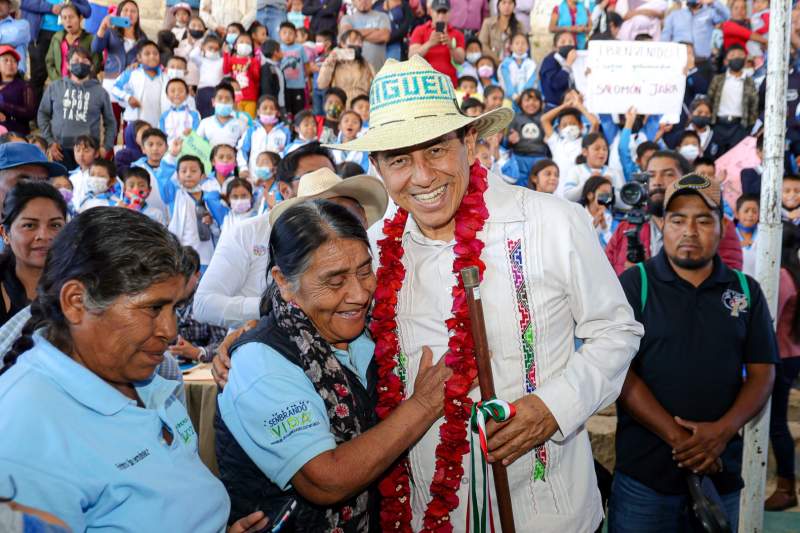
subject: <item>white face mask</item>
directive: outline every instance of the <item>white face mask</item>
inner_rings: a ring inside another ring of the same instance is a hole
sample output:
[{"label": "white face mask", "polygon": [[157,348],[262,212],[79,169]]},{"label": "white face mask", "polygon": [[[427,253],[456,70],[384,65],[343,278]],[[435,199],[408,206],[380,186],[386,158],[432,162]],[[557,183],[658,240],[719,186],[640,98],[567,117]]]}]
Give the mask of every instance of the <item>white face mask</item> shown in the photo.
[{"label": "white face mask", "polygon": [[108,184],[108,179],[104,177],[96,176],[88,176],[86,179],[86,185],[89,192],[96,195],[101,194],[105,192],[109,189]]},{"label": "white face mask", "polygon": [[472,52],[466,54],[466,60],[470,63],[474,64],[482,57],[482,53],[480,52]]},{"label": "white face mask", "polygon": [[560,132],[561,137],[566,140],[573,141],[579,138],[581,134],[581,131],[579,127],[575,125],[571,125],[563,128]]},{"label": "white face mask", "polygon": [[700,150],[697,145],[692,144],[690,145],[685,145],[679,148],[679,153],[692,164],[695,161],[699,155]]},{"label": "white face mask", "polygon": [[251,207],[251,200],[244,198],[239,199],[232,199],[230,202],[231,209],[234,213],[241,214],[245,213],[249,211]]},{"label": "white face mask", "polygon": [[182,79],[184,75],[184,71],[182,69],[178,69],[170,68],[171,69],[167,69],[166,73],[167,79],[171,80],[174,79]]},{"label": "white face mask", "polygon": [[248,56],[252,54],[252,47],[250,44],[242,43],[241,43],[236,45],[236,50],[239,55],[244,56]]}]

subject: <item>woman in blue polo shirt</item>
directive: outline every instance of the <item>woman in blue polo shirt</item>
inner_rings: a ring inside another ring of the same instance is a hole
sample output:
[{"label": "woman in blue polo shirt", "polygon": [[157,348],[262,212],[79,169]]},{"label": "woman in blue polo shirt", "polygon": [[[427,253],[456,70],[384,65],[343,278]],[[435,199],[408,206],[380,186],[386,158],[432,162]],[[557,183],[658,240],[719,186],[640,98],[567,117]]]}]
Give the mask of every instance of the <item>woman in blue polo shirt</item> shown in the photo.
[{"label": "woman in blue polo shirt", "polygon": [[[170,531],[225,532],[230,504],[223,486],[199,460],[196,435],[186,410],[176,396],[177,384],[152,374],[176,333],[175,307],[185,297],[187,277],[181,244],[161,225],[130,209],[96,208],[78,216],[62,230],[51,247],[23,335],[5,357],[0,382],[0,473],[11,478],[17,488],[15,502],[50,513],[64,521],[74,531]],[[234,525],[230,531],[239,533],[265,527],[266,519],[259,512]]]},{"label": "woman in blue polo shirt", "polygon": [[[297,501],[291,524],[296,533],[375,531],[368,526],[377,519],[376,499],[370,485],[441,416],[443,408],[443,385],[450,372],[442,363],[431,366],[432,355],[423,356],[413,395],[382,421],[376,425],[374,345],[365,332],[366,317],[376,285],[366,230],[348,208],[323,200],[299,202],[286,199],[287,208],[275,219],[270,237],[270,272],[274,280],[263,303],[264,318],[232,346],[232,365],[225,388],[218,401],[221,420],[217,421],[217,454],[221,478],[231,497],[233,519],[259,507],[272,516],[287,502]],[[384,191],[382,207],[376,210],[364,205],[368,224],[383,217],[387,201]],[[358,202],[338,197],[356,211]]]}]

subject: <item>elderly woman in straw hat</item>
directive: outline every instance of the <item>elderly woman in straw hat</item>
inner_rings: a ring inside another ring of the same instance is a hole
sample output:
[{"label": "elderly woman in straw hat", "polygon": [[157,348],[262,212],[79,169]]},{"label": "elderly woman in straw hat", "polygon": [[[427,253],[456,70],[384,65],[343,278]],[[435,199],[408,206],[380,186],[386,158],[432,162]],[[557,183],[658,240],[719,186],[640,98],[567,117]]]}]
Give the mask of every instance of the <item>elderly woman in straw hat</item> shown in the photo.
[{"label": "elderly woman in straw hat", "polygon": [[[595,236],[590,219],[579,205],[507,184],[481,166],[475,156],[476,141],[506,128],[513,113],[503,107],[474,118],[460,114],[451,80],[433,69],[418,55],[406,62],[388,61],[372,82],[370,128],[360,139],[330,148],[368,152],[398,210],[385,220],[373,243],[379,259],[377,296],[370,326],[376,346],[375,358],[379,371],[379,415],[392,417],[415,392],[425,346],[432,348],[435,362],[444,360],[453,373],[445,387],[445,414],[411,446],[407,459],[396,463],[382,482],[382,530],[395,531],[465,527],[470,481],[481,486],[480,470],[469,480],[467,420],[471,403],[480,397],[470,386],[476,375],[472,340],[459,272],[464,266],[476,265],[482,273],[481,290],[497,397],[514,404],[517,414],[508,421],[488,424],[489,459],[507,465],[517,532],[594,532],[603,515],[585,422],[595,411],[615,401],[643,333]],[[581,348],[574,350],[574,337],[583,339]]]}]

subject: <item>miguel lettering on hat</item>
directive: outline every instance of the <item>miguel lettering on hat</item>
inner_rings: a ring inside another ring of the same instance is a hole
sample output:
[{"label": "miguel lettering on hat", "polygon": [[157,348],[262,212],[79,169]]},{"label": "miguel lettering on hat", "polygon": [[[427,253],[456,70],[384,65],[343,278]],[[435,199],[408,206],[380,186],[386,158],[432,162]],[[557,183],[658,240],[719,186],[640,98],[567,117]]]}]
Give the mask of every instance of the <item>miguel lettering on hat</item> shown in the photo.
[{"label": "miguel lettering on hat", "polygon": [[325,145],[326,148],[350,151],[364,151],[372,153],[405,148],[424,143],[466,127],[475,127],[479,139],[490,136],[506,128],[513,118],[513,110],[501,107],[474,118],[461,113],[450,77],[437,71],[420,56],[416,55],[406,61],[388,60],[373,80],[370,90],[370,125],[365,134],[354,140],[343,144]]}]

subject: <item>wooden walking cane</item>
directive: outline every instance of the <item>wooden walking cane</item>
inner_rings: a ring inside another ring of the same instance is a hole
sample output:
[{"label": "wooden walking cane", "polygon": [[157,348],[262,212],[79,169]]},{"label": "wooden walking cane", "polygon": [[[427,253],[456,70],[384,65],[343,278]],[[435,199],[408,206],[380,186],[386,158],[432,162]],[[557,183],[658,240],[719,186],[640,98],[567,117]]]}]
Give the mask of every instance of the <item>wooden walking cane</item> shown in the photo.
[{"label": "wooden walking cane", "polygon": [[[471,266],[461,270],[460,274],[464,285],[471,325],[480,391],[482,400],[489,400],[495,398],[495,393],[483,310],[480,295],[480,279],[478,267]],[[509,485],[506,467],[500,462],[493,462],[492,471],[499,510],[502,533],[515,533],[515,529]]]}]

